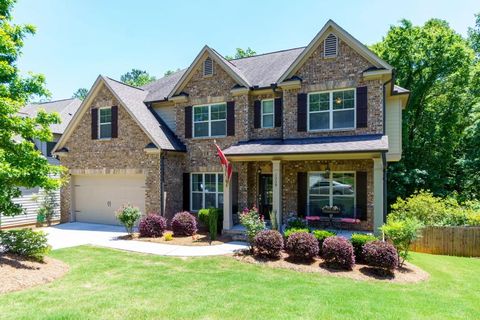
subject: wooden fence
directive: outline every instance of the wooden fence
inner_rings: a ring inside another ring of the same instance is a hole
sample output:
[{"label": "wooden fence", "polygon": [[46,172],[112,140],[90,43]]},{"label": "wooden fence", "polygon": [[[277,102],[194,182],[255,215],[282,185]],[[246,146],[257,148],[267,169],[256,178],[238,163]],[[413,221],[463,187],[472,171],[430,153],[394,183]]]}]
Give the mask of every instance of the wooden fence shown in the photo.
[{"label": "wooden fence", "polygon": [[419,239],[412,245],[411,250],[414,251],[435,254],[471,257],[480,257],[480,227],[425,227],[422,231],[422,237]]}]

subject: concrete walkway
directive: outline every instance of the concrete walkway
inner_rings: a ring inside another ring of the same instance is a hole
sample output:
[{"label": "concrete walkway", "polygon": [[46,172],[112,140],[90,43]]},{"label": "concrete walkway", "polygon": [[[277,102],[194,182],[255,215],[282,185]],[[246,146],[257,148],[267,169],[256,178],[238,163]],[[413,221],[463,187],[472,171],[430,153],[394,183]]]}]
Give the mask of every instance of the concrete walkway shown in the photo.
[{"label": "concrete walkway", "polygon": [[49,244],[55,249],[71,247],[82,245],[93,245],[136,252],[168,256],[180,256],[185,257],[222,255],[234,253],[235,251],[247,248],[247,243],[236,241],[219,245],[205,246],[185,246],[127,240],[117,240],[118,237],[126,234],[123,227],[117,226],[83,223],[75,222],[73,223],[62,224],[42,229],[47,233]]}]

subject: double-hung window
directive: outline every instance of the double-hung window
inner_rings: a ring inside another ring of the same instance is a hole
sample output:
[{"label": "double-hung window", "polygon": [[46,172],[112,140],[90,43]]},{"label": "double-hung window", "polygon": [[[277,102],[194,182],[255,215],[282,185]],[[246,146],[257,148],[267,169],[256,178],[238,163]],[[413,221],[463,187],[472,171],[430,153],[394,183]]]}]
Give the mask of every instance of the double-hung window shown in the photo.
[{"label": "double-hung window", "polygon": [[312,93],[309,94],[308,103],[308,127],[310,131],[322,130],[345,129],[355,129],[355,89],[349,89],[347,90],[338,90],[326,92]]},{"label": "double-hung window", "polygon": [[264,128],[273,128],[274,126],[274,102],[273,98],[268,100],[262,100],[261,103],[261,127]]},{"label": "double-hung window", "polygon": [[112,134],[112,114],[110,106],[105,108],[99,108],[98,127],[99,132],[98,133],[98,137],[101,139],[107,139],[111,138]]},{"label": "double-hung window", "polygon": [[223,206],[223,173],[191,173],[191,211],[197,211],[203,208],[211,208],[209,207],[222,208]]},{"label": "double-hung window", "polygon": [[193,107],[193,129],[194,137],[207,137],[226,136],[226,106],[225,102],[220,104],[206,105]]},{"label": "double-hung window", "polygon": [[355,172],[332,172],[328,173],[322,172],[311,172],[308,176],[308,205],[309,215],[319,215],[319,214],[324,206],[336,206],[340,208],[342,214],[346,216],[353,216],[356,202]]}]

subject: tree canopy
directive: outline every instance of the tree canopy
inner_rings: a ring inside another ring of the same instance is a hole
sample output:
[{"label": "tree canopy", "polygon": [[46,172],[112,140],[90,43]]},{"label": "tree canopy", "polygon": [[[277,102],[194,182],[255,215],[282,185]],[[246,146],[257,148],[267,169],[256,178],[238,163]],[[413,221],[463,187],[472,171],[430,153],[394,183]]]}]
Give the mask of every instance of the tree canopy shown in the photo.
[{"label": "tree canopy", "polygon": [[49,189],[60,187],[60,180],[50,176],[60,173],[61,167],[50,165],[47,160],[35,147],[33,140],[47,141],[51,140],[52,136],[49,126],[60,121],[58,114],[51,114],[41,111],[34,117],[27,117],[19,112],[21,108],[33,98],[47,98],[49,94],[45,87],[45,79],[43,75],[30,73],[27,77],[22,76],[16,65],[16,61],[21,54],[25,37],[35,34],[35,28],[31,25],[21,25],[13,24],[11,14],[15,0],[1,0],[0,6],[0,129],[0,212],[5,215],[14,215],[22,212],[22,208],[12,202],[12,198],[17,197],[21,194],[19,187],[33,188],[38,187]]},{"label": "tree canopy", "polygon": [[479,87],[478,74],[478,62],[476,61],[472,43],[451,29],[447,22],[439,19],[431,19],[422,26],[414,26],[409,20],[402,20],[399,25],[392,26],[383,40],[370,48],[395,68],[397,83],[401,86],[411,90],[409,105],[403,114],[403,158],[399,163],[391,164],[388,169],[389,175],[388,179],[389,201],[392,202],[398,196],[403,198],[420,189],[428,189],[438,195],[445,195],[455,192],[463,191],[459,177],[458,161],[466,152],[464,141],[466,128],[470,128],[474,120],[471,116],[475,106],[479,101],[478,91]]},{"label": "tree canopy", "polygon": [[137,69],[132,69],[132,70],[120,76],[120,81],[129,85],[130,85],[138,87],[145,85],[152,82],[156,80],[155,76],[150,76],[146,71]]},{"label": "tree canopy", "polygon": [[79,88],[72,96],[72,98],[77,98],[83,101],[87,96],[89,91],[85,88]]},{"label": "tree canopy", "polygon": [[226,60],[230,60],[243,58],[252,56],[256,54],[256,51],[255,51],[249,47],[247,49],[237,48],[236,47],[236,52],[234,56],[233,57],[228,55],[226,56],[225,57]]}]

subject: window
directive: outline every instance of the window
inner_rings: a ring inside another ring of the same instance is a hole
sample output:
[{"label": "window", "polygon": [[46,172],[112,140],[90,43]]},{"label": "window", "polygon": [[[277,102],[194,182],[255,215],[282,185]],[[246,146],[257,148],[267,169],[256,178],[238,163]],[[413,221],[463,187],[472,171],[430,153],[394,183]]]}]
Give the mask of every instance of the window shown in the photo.
[{"label": "window", "polygon": [[324,41],[324,57],[326,58],[333,57],[337,56],[338,50],[338,38],[333,34],[329,34],[325,40]]},{"label": "window", "polygon": [[323,206],[338,206],[341,210],[341,215],[353,217],[355,208],[355,172],[330,172],[328,175],[323,172],[311,172],[308,177],[308,207],[309,215],[319,215]]},{"label": "window", "polygon": [[209,76],[213,75],[213,62],[211,58],[209,57],[207,57],[203,64],[203,75],[205,76]]},{"label": "window", "polygon": [[261,127],[264,128],[273,128],[274,126],[274,100],[272,99],[270,100],[262,100],[261,103]]},{"label": "window", "polygon": [[193,106],[193,129],[194,137],[207,137],[226,136],[226,104],[220,104],[201,106]]},{"label": "window", "polygon": [[353,129],[355,126],[355,89],[349,89],[347,90],[339,90],[327,92],[313,93],[309,93],[308,106],[308,121],[309,131],[321,130],[344,129]]},{"label": "window", "polygon": [[52,157],[52,151],[56,144],[56,142],[52,141],[48,141],[46,144],[46,153],[47,157]]},{"label": "window", "polygon": [[111,138],[112,127],[112,123],[111,108],[109,107],[107,108],[100,108],[99,111],[99,138],[102,139],[106,139]]},{"label": "window", "polygon": [[211,208],[209,207],[222,208],[223,206],[223,173],[191,173],[191,211],[197,211],[203,208]]}]

